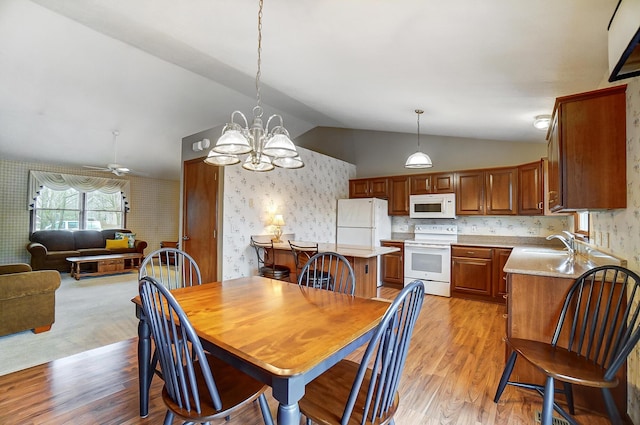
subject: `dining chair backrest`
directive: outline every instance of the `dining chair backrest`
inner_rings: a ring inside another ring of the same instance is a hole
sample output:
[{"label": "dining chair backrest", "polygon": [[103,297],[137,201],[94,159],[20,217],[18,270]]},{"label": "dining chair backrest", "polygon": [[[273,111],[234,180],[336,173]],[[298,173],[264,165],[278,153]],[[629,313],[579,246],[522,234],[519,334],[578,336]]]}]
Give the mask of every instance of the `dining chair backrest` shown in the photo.
[{"label": "dining chair backrest", "polygon": [[594,268],[581,276],[572,284],[565,299],[551,343],[552,347],[558,345],[590,360],[606,369],[605,380],[609,381],[614,379],[617,372],[640,339],[640,277],[632,271],[618,266],[608,265]]},{"label": "dining chair backrest", "polygon": [[141,264],[139,270],[139,279],[146,276],[150,276],[154,278],[170,289],[174,289],[202,284],[202,279],[200,270],[195,260],[187,253],[177,248],[162,248],[153,252],[146,257]]},{"label": "dining chair backrest", "polygon": [[297,275],[299,276],[302,268],[312,256],[318,253],[318,243],[308,244],[302,245],[294,243],[289,240],[288,242],[290,246],[294,260]]},{"label": "dining chair backrest", "polygon": [[333,252],[322,252],[316,254],[311,257],[302,268],[298,276],[298,284],[302,286],[312,287],[326,289],[350,295],[354,295],[356,286],[354,270],[349,262],[343,255]]},{"label": "dining chair backrest", "polygon": [[[151,330],[151,334],[154,340],[164,378],[166,391],[173,402],[182,408],[188,411],[202,412],[202,400],[210,400],[216,410],[222,409],[222,402],[202,346],[198,336],[184,312],[169,290],[162,283],[150,276],[141,277],[139,285],[139,291],[143,310]],[[204,378],[204,387],[202,383],[198,384],[196,376]],[[208,394],[200,394],[202,388],[206,388]]]},{"label": "dining chair backrest", "polygon": [[[403,370],[413,330],[423,304],[425,287],[421,281],[416,280],[405,286],[388,308],[376,329],[363,356],[342,416],[342,424],[348,423],[360,393],[366,394],[363,416],[367,423],[377,423],[375,419],[387,416],[388,411],[395,406],[397,390]],[[365,375],[370,373],[371,378],[366,392],[361,388]]]}]

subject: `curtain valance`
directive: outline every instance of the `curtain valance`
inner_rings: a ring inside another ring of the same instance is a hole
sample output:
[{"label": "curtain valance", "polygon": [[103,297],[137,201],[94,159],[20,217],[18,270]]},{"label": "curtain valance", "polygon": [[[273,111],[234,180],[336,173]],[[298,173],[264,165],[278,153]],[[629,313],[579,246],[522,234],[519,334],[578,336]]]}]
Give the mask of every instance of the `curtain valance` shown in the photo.
[{"label": "curtain valance", "polygon": [[99,190],[106,193],[115,193],[122,192],[125,204],[125,209],[128,211],[130,207],[128,202],[130,186],[128,180],[85,176],[56,173],[30,170],[28,194],[28,210],[34,209],[36,197],[40,194],[40,190],[44,187],[54,190],[66,190],[70,188],[83,192]]}]

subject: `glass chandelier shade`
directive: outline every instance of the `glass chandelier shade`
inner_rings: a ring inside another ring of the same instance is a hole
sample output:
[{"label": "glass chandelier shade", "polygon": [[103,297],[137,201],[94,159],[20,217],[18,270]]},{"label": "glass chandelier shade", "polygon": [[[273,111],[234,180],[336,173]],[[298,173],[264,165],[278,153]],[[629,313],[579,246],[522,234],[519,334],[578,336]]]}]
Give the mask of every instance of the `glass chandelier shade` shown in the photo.
[{"label": "glass chandelier shade", "polygon": [[413,154],[408,157],[405,164],[405,168],[417,169],[418,168],[428,168],[432,167],[432,163],[431,159],[427,154],[420,151],[420,115],[425,111],[418,109],[415,110],[417,117],[417,134],[418,138],[417,143],[417,152]]},{"label": "glass chandelier shade", "polygon": [[282,116],[275,114],[269,117],[265,127],[262,120],[263,110],[261,105],[260,84],[261,67],[262,17],[263,0],[260,0],[258,18],[258,55],[256,79],[257,104],[253,109],[253,118],[250,128],[246,117],[241,111],[234,111],[231,116],[231,121],[224,126],[220,137],[205,160],[207,164],[222,166],[235,164],[241,162],[239,155],[249,154],[241,166],[245,169],[260,172],[273,170],[275,166],[290,169],[303,167],[304,165],[289,134],[284,125]]}]

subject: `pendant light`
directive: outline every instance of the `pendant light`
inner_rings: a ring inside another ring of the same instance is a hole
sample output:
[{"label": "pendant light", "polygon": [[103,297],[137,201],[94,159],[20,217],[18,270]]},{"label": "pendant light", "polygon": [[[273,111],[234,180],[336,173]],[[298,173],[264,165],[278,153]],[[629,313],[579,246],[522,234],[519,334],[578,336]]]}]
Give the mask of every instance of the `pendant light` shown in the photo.
[{"label": "pendant light", "polygon": [[262,122],[263,111],[261,103],[260,83],[261,69],[262,29],[263,0],[259,0],[258,17],[258,49],[257,70],[255,82],[257,95],[257,104],[253,109],[253,120],[250,128],[246,117],[241,111],[234,111],[231,116],[231,122],[224,126],[221,136],[204,161],[208,164],[221,166],[232,165],[241,162],[239,155],[249,154],[242,164],[243,169],[260,172],[273,170],[275,166],[290,169],[303,167],[304,163],[298,154],[288,132],[284,126],[282,116],[275,114],[269,117],[264,127]]},{"label": "pendant light", "polygon": [[424,111],[416,108],[415,112],[417,115],[417,152],[409,156],[405,164],[405,168],[428,168],[432,167],[432,162],[430,157],[426,154],[420,151],[420,115],[424,113]]}]

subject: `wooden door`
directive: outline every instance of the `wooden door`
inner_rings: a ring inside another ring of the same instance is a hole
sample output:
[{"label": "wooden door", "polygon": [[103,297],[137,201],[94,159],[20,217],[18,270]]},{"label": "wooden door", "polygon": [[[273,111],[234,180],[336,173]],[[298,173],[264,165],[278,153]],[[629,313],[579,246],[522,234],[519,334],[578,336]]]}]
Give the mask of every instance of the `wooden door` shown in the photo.
[{"label": "wooden door", "polygon": [[183,214],[183,239],[181,243],[182,249],[192,256],[196,261],[201,271],[203,282],[209,282],[217,280],[217,247],[218,181],[219,167],[205,164],[202,158],[184,161]]},{"label": "wooden door", "polygon": [[381,177],[379,178],[371,178],[369,181],[369,186],[370,190],[369,193],[371,197],[375,197],[383,199],[387,199],[389,195],[388,179],[385,177]]},{"label": "wooden door", "polygon": [[411,189],[410,195],[422,194],[426,194],[431,193],[432,179],[431,181],[432,175],[430,174],[421,174],[417,175],[410,176],[410,185]]},{"label": "wooden door", "polygon": [[349,181],[349,198],[365,198],[370,196],[369,183],[370,185],[369,179],[357,179]]},{"label": "wooden door", "polygon": [[383,283],[396,288],[402,288],[404,284],[404,266],[403,259],[404,243],[400,242],[382,242],[381,246],[388,247],[396,247],[400,248],[400,251],[383,255],[381,263],[382,271],[382,279]]},{"label": "wooden door", "polygon": [[432,184],[431,193],[455,193],[455,173],[441,173],[433,175],[432,180]]}]

